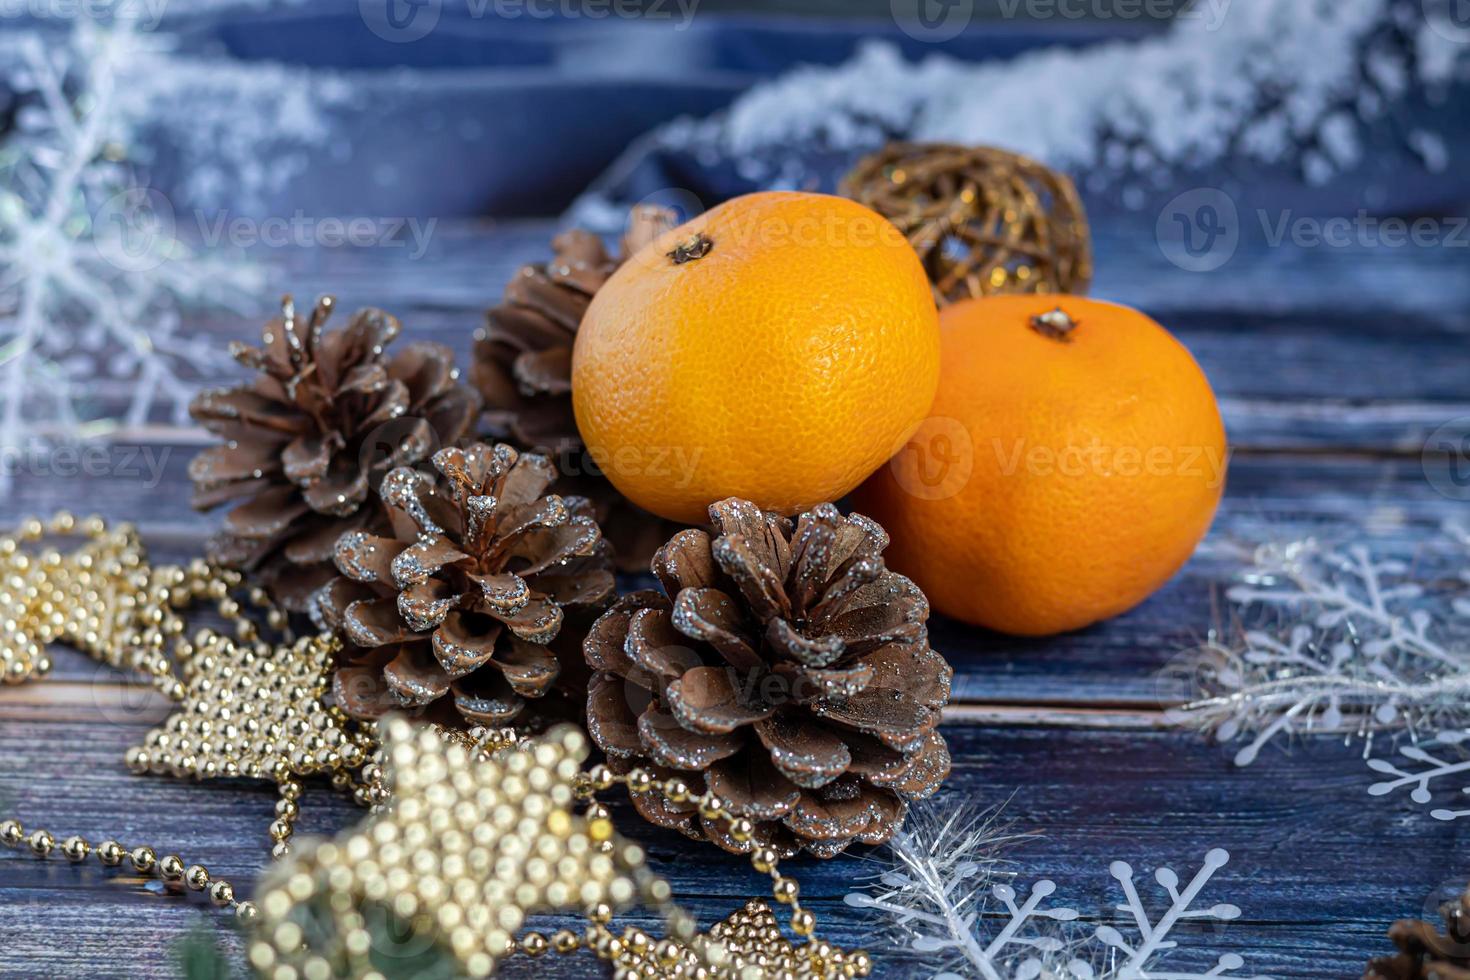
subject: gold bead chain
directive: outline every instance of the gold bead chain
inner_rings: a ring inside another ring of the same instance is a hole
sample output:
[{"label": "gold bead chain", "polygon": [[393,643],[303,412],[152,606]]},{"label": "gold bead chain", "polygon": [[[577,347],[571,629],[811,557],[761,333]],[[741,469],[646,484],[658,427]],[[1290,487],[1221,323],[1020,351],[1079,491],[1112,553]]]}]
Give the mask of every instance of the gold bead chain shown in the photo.
[{"label": "gold bead chain", "polygon": [[[93,855],[104,867],[119,867],[126,859],[139,874],[158,876],[162,881],[195,891],[208,891],[209,898],[216,906],[232,909],[242,921],[249,921],[255,914],[255,908],[251,902],[238,900],[233,887],[228,881],[212,877],[203,864],[186,865],[178,855],[168,854],[159,859],[154,848],[140,845],[129,848],[113,838],[94,844],[78,834],[60,841],[59,850],[70,862],[80,864]],[[48,858],[58,847],[55,836],[47,830],[37,829],[27,834],[19,820],[7,819],[0,822],[0,843],[15,849],[26,847],[38,858]]]},{"label": "gold bead chain", "polygon": [[[864,950],[845,951],[812,939],[816,930],[816,916],[800,904],[798,882],[779,871],[780,854],[769,846],[754,846],[749,855],[754,871],[770,876],[773,898],[791,909],[789,924],[794,933],[809,941],[802,948],[785,941],[769,908],[756,900],[711,932],[721,948],[760,954],[766,975],[781,977],[867,977],[872,969],[870,959]],[[696,924],[688,914],[676,908],[668,915],[671,932],[684,942],[656,941],[638,929],[626,929],[621,939],[612,935],[601,915],[589,915],[591,923],[585,943],[600,957],[618,964],[617,980],[638,980],[645,977],[683,976],[698,977],[725,964],[706,959],[707,945],[692,949],[686,944],[696,934]],[[752,843],[755,831],[752,821],[730,811],[716,794],[708,791],[697,797],[683,781],[674,777],[660,783],[655,772],[636,767],[620,775],[600,763],[578,777],[575,789],[579,796],[592,801],[587,810],[588,818],[611,820],[606,807],[593,799],[595,793],[620,784],[631,796],[660,791],[674,802],[695,801],[703,818],[723,821],[736,843]],[[563,930],[570,937],[551,944],[559,952],[571,952],[578,948],[575,935]],[[540,945],[534,932],[522,938],[522,951],[534,954],[525,941]]]}]

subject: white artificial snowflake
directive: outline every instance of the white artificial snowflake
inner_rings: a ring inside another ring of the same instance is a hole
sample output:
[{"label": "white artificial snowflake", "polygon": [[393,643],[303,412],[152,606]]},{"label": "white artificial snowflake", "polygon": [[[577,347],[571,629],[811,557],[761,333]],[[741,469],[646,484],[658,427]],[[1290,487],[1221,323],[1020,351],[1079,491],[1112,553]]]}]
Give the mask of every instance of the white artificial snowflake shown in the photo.
[{"label": "white artificial snowflake", "polygon": [[[1405,770],[1383,758],[1369,758],[1366,763],[1374,772],[1393,777],[1370,785],[1368,792],[1374,796],[1384,796],[1411,785],[1410,799],[1421,805],[1429,805],[1433,800],[1432,788],[1438,780],[1460,777],[1456,782],[1462,784],[1461,794],[1470,794],[1470,755],[1458,747],[1470,742],[1470,730],[1440,732],[1434,738],[1421,743],[1400,746],[1397,751],[1401,757],[1422,767]],[[1435,807],[1430,812],[1431,818],[1442,821],[1452,821],[1470,815],[1470,808]],[[1457,758],[1442,758],[1442,753],[1454,752]]]},{"label": "white artificial snowflake", "polygon": [[[1116,909],[1133,919],[1133,931],[1102,924],[1088,934],[1075,907],[1046,903],[1058,890],[1050,879],[1034,881],[1024,899],[1007,879],[1016,878],[998,855],[1016,836],[1007,834],[992,812],[973,816],[958,810],[945,815],[930,808],[918,808],[888,846],[895,865],[877,876],[873,890],[846,895],[847,905],[884,912],[904,947],[939,965],[933,980],[1242,980],[1243,959],[1235,953],[1220,954],[1204,972],[1162,966],[1164,956],[1179,947],[1173,930],[1188,920],[1230,921],[1240,916],[1240,908],[1225,903],[1197,909],[1195,903],[1213,875],[1230,860],[1224,849],[1209,850],[1200,869],[1182,889],[1178,875],[1168,867],[1157,869],[1153,877],[1170,902],[1157,916],[1139,893],[1131,865],[1117,860],[1108,869],[1122,890],[1123,902]],[[994,899],[1004,911],[997,919],[986,899]]]},{"label": "white artificial snowflake", "polygon": [[[1200,980],[1244,976],[1233,972],[1244,966],[1244,961],[1237,953],[1218,954],[1215,964],[1205,972],[1165,972],[1158,963],[1160,956],[1179,945],[1170,936],[1175,926],[1184,920],[1201,919],[1223,922],[1237,919],[1242,911],[1233,904],[1219,904],[1196,910],[1194,903],[1213,875],[1230,861],[1225,849],[1216,848],[1207,852],[1202,867],[1181,891],[1178,875],[1171,868],[1161,867],[1154,872],[1154,880],[1170,899],[1170,905],[1157,919],[1153,918],[1135,886],[1132,867],[1121,861],[1113,862],[1109,871],[1122,887],[1126,904],[1118,906],[1118,910],[1132,915],[1138,932],[1137,939],[1129,940],[1118,929],[1105,925],[1097,927],[1096,938],[1106,947],[1108,966],[1098,975],[1109,980]],[[1266,980],[1258,975],[1251,980]]]},{"label": "white artificial snowflake", "polygon": [[[217,343],[179,333],[183,310],[233,304],[256,293],[261,282],[258,271],[241,262],[197,256],[174,232],[171,208],[162,195],[139,184],[125,161],[136,121],[122,108],[123,72],[166,51],[165,40],[140,34],[127,20],[105,27],[83,20],[66,44],[46,43],[33,34],[7,37],[5,77],[20,101],[14,129],[0,146],[0,450],[10,454],[44,441],[78,436],[99,429],[76,408],[81,396],[95,397],[113,380],[125,403],[116,422],[135,426],[148,421],[154,405],[167,405],[175,422],[185,419],[188,402],[201,383],[219,379],[229,368],[228,353]],[[0,486],[14,474],[8,465],[0,473]]]},{"label": "white artificial snowflake", "polygon": [[[1450,525],[1441,541],[1416,558],[1416,568],[1399,559],[1376,556],[1361,544],[1329,549],[1310,539],[1257,549],[1254,565],[1228,593],[1237,619],[1250,625],[1233,647],[1215,641],[1184,661],[1199,688],[1197,700],[1167,713],[1168,720],[1212,732],[1218,739],[1251,738],[1235,755],[1237,765],[1250,765],[1270,740],[1295,733],[1337,734],[1365,739],[1365,755],[1371,753],[1373,733],[1400,729],[1411,736],[1470,726],[1470,534]],[[1400,750],[1412,758],[1417,749]]]}]

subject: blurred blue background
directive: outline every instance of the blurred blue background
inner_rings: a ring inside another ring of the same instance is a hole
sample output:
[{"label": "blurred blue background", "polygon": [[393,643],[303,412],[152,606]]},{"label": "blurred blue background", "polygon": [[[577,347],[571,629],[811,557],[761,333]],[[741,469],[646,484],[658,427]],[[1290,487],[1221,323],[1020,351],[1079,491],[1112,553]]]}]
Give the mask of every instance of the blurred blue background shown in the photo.
[{"label": "blurred blue background", "polygon": [[[1008,144],[1075,173],[1094,213],[1153,217],[1181,189],[1221,185],[1244,206],[1291,207],[1298,213],[1459,213],[1470,196],[1465,168],[1470,5],[1463,0],[753,0],[367,0],[331,3],[294,0],[120,0],[115,6],[173,45],[167,64],[139,83],[151,102],[145,146],[151,182],[180,204],[258,214],[292,213],[504,218],[561,214],[592,187],[595,202],[626,203],[677,190],[705,205],[762,186],[830,187],[855,158],[890,137],[939,136],[956,141]],[[59,37],[73,26],[65,0],[13,0],[3,31],[38,28]],[[751,116],[765,114],[769,132],[752,131]]]}]

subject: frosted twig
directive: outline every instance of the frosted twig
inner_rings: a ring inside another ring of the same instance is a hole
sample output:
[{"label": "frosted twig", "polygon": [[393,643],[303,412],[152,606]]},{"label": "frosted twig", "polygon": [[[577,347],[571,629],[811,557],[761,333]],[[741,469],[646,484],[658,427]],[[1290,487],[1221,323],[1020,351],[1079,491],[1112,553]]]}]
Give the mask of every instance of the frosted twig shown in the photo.
[{"label": "frosted twig", "polygon": [[[944,815],[934,808],[917,808],[888,845],[895,866],[878,876],[875,892],[854,892],[845,897],[848,905],[886,912],[909,948],[963,973],[942,973],[937,976],[970,976],[991,980],[1042,976],[1045,959],[1064,953],[1066,945],[1058,936],[1033,934],[1026,929],[1039,920],[1068,923],[1078,917],[1075,908],[1041,906],[1056,890],[1054,881],[1038,880],[1022,902],[1012,886],[1001,879],[1010,877],[1000,856],[1004,849],[1027,836],[1008,833],[995,811],[973,812],[959,807]],[[1007,911],[1007,921],[994,936],[982,939],[976,927],[984,908],[983,895],[988,891]],[[1079,960],[1070,976],[1092,977],[1090,969]]]}]

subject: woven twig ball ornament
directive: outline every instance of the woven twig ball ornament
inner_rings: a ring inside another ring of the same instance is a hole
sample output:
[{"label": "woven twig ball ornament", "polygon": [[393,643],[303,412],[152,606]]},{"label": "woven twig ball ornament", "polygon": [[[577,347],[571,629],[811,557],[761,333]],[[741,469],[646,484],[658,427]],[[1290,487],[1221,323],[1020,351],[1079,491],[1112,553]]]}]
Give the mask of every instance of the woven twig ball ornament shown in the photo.
[{"label": "woven twig ball ornament", "polygon": [[906,235],[922,259],[940,305],[965,298],[1004,293],[1085,293],[1092,278],[1091,238],[1084,208],[1071,179],[1031,159],[1001,149],[944,144],[894,143],[860,161],[842,182],[842,193],[884,215]]}]

